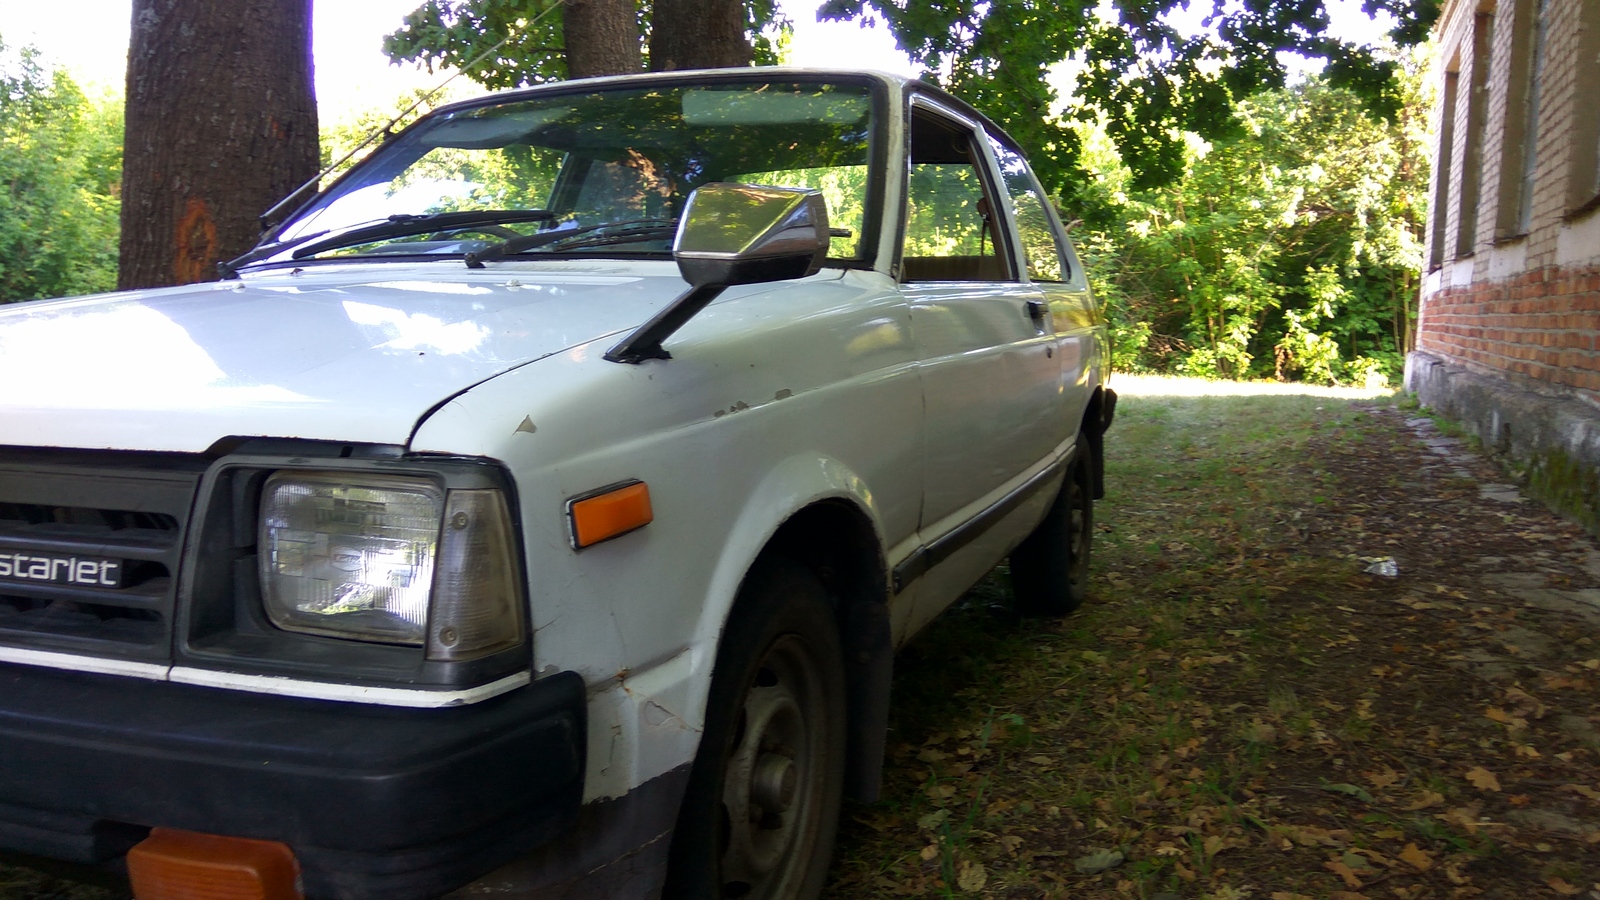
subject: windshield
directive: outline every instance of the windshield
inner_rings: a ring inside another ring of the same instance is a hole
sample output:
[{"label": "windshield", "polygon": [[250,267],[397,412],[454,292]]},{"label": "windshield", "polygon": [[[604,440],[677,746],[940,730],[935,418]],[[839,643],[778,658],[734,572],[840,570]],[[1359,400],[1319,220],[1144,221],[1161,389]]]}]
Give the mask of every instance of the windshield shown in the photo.
[{"label": "windshield", "polygon": [[398,135],[274,235],[251,262],[274,263],[358,256],[465,256],[519,237],[516,254],[529,257],[558,255],[657,256],[669,254],[676,221],[690,193],[703,183],[728,182],[815,188],[823,193],[833,230],[830,259],[849,262],[861,258],[866,211],[873,109],[869,87],[793,80],[620,88],[479,106],[431,117]]}]

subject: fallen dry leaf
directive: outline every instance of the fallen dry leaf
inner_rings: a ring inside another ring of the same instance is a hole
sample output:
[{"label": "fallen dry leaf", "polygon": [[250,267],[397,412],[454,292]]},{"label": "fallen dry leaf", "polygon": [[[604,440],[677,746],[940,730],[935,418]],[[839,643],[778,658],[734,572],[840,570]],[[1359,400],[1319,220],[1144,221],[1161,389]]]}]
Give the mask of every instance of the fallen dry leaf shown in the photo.
[{"label": "fallen dry leaf", "polygon": [[1501,788],[1497,776],[1482,767],[1478,766],[1468,770],[1464,777],[1475,787],[1481,790],[1500,792]]},{"label": "fallen dry leaf", "polygon": [[1096,874],[1106,871],[1123,863],[1126,857],[1120,850],[1111,849],[1109,850],[1100,850],[1075,860],[1074,865],[1078,872],[1088,875]]},{"label": "fallen dry leaf", "polygon": [[1528,724],[1525,718],[1514,716],[1499,708],[1490,707],[1485,709],[1484,715],[1491,720],[1513,728],[1526,729]]},{"label": "fallen dry leaf", "polygon": [[963,891],[974,892],[981,890],[986,883],[987,877],[985,867],[980,863],[969,861],[963,861],[957,876],[958,887]]},{"label": "fallen dry leaf", "polygon": [[1477,806],[1455,808],[1434,817],[1440,820],[1461,827],[1470,836],[1476,835],[1479,825]]},{"label": "fallen dry leaf", "polygon": [[1329,860],[1324,862],[1323,866],[1341,877],[1347,886],[1358,889],[1363,887],[1363,883],[1351,868],[1342,861]]},{"label": "fallen dry leaf", "polygon": [[1570,792],[1579,794],[1592,800],[1600,801],[1600,792],[1585,785],[1573,784],[1563,785],[1562,789]]},{"label": "fallen dry leaf", "polygon": [[1400,858],[1411,865],[1419,871],[1429,871],[1434,864],[1430,854],[1426,851],[1419,849],[1415,843],[1408,843],[1400,854]]},{"label": "fallen dry leaf", "polygon": [[1401,774],[1386,766],[1381,772],[1369,772],[1364,774],[1368,781],[1376,788],[1382,790],[1394,785],[1400,778]]},{"label": "fallen dry leaf", "polygon": [[1505,692],[1505,696],[1514,708],[1518,715],[1538,719],[1544,718],[1548,711],[1546,706],[1539,700],[1518,687],[1510,687]]},{"label": "fallen dry leaf", "polygon": [[1270,900],[1316,900],[1309,895],[1283,891],[1275,891],[1270,896]]},{"label": "fallen dry leaf", "polygon": [[1582,889],[1575,886],[1556,876],[1553,876],[1546,879],[1546,884],[1560,894],[1569,896],[1579,894]]},{"label": "fallen dry leaf", "polygon": [[1404,808],[1408,811],[1415,811],[1440,805],[1444,802],[1444,798],[1442,794],[1433,791],[1423,790],[1412,803]]}]

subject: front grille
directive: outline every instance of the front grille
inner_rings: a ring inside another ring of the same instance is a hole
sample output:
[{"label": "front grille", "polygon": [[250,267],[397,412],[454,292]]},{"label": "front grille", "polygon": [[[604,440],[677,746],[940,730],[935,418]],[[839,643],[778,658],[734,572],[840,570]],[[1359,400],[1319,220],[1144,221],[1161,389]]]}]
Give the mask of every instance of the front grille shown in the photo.
[{"label": "front grille", "polygon": [[185,527],[205,461],[178,455],[0,449],[0,645],[161,663],[169,660],[176,583]]}]

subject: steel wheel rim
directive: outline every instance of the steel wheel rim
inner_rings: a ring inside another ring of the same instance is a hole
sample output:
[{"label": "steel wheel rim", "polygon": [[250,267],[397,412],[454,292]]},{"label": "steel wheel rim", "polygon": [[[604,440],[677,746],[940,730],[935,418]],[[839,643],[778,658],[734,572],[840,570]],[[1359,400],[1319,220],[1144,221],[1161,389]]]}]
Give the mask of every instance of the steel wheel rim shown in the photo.
[{"label": "steel wheel rim", "polygon": [[827,721],[817,661],[803,640],[792,634],[779,637],[765,652],[742,701],[738,725],[725,769],[722,794],[723,828],[720,865],[723,896],[770,900],[794,895],[806,876],[810,853],[819,828],[819,809],[822,804]]}]

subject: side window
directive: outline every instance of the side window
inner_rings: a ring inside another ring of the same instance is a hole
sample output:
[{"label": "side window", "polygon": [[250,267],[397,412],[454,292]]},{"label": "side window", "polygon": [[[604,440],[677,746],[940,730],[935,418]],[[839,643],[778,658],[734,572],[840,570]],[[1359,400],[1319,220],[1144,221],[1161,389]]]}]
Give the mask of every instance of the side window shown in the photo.
[{"label": "side window", "polygon": [[1012,261],[998,227],[994,186],[987,183],[985,162],[972,129],[914,107],[911,124],[910,166],[907,195],[907,219],[902,258],[905,281],[1014,281]]},{"label": "side window", "polygon": [[1000,165],[1004,182],[1012,204],[1020,239],[1024,250],[1028,275],[1031,280],[1045,282],[1063,282],[1071,278],[1071,266],[1062,241],[1046,208],[1042,191],[1023,158],[1019,153],[991,137],[991,142]]}]

